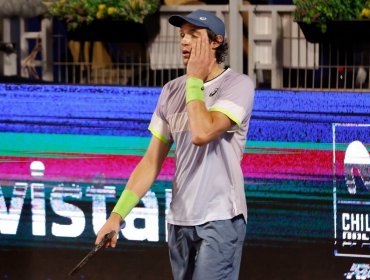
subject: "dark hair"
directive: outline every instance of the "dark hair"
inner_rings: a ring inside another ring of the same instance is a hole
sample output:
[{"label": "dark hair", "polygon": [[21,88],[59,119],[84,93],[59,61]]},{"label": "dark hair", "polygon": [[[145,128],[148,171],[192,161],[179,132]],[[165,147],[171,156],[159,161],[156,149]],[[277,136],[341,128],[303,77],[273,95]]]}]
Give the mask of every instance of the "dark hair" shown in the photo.
[{"label": "dark hair", "polygon": [[[227,56],[228,47],[228,43],[226,42],[224,38],[221,44],[216,48],[216,55],[215,53],[217,63],[219,63],[219,64],[225,61],[225,57]],[[211,43],[212,42],[218,42],[216,36],[219,36],[212,31],[208,29],[207,28],[208,37]]]}]

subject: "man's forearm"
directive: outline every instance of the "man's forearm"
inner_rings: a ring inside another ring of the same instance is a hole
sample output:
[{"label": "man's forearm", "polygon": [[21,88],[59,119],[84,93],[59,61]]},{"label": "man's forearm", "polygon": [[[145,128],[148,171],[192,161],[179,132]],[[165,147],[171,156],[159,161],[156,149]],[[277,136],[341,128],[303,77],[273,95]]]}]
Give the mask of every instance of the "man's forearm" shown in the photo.
[{"label": "man's forearm", "polygon": [[128,182],[117,203],[112,212],[120,215],[123,220],[137,204],[140,200],[140,198],[144,196],[154,181],[159,171],[155,169],[150,165],[144,157],[137,166],[131,175]]},{"label": "man's forearm", "polygon": [[223,114],[216,112],[210,112],[206,107],[204,100],[204,86],[203,81],[197,78],[192,77],[188,77],[186,83],[186,105],[192,136],[192,140],[193,144],[198,145],[203,145],[208,143],[216,138],[232,125],[231,120]]},{"label": "man's forearm", "polygon": [[144,196],[151,186],[159,173],[162,165],[167,155],[171,145],[162,143],[159,139],[153,137],[150,143],[146,153],[134,170],[131,175],[122,194],[113,211],[113,212],[118,214],[124,219],[128,214],[136,205],[143,196]]}]

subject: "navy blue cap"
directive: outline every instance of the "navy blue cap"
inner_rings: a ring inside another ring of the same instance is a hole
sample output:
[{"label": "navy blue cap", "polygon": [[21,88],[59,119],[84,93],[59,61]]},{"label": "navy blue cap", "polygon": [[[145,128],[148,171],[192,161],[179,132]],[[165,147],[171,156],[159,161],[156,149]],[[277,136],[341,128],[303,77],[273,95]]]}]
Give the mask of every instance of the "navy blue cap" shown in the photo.
[{"label": "navy blue cap", "polygon": [[217,35],[221,35],[224,39],[225,35],[225,27],[224,22],[213,13],[202,9],[198,9],[185,16],[178,15],[174,15],[169,18],[169,23],[177,27],[181,27],[186,22],[194,25],[199,27],[203,27],[213,31]]}]

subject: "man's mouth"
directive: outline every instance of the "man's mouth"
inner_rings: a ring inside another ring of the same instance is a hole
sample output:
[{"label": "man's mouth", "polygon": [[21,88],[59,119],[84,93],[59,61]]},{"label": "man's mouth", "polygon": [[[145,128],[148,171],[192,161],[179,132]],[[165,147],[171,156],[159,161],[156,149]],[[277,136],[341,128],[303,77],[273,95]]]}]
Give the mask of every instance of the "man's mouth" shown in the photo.
[{"label": "man's mouth", "polygon": [[184,58],[188,58],[190,55],[190,51],[186,50],[184,50],[182,51],[182,55]]}]

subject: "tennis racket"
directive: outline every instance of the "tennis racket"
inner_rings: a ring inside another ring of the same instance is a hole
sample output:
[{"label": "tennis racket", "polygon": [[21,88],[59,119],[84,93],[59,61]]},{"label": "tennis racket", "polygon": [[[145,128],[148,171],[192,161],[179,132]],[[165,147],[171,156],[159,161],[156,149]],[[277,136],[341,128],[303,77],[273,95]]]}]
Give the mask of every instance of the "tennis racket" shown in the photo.
[{"label": "tennis racket", "polygon": [[[105,248],[108,242],[113,238],[116,233],[113,229],[112,231],[106,234],[105,235],[101,242],[92,249],[68,274],[69,277],[71,277],[75,275],[78,272],[95,256],[104,248]],[[121,225],[120,229],[122,229],[125,225],[124,221]]]}]

